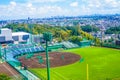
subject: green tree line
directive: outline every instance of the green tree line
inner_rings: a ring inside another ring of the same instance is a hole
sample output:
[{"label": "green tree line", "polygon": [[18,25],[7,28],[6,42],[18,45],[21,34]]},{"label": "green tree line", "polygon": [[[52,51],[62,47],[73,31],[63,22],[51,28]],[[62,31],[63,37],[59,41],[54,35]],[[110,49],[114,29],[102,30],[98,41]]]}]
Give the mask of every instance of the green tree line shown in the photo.
[{"label": "green tree line", "polygon": [[105,33],[108,34],[120,34],[120,26],[116,27],[111,27],[108,29],[107,29]]},{"label": "green tree line", "polygon": [[7,28],[12,29],[13,33],[14,32],[22,31],[31,33],[36,35],[41,34],[45,32],[51,32],[53,35],[54,39],[55,39],[60,42],[63,40],[65,41],[68,40],[73,41],[71,42],[82,41],[84,39],[90,40],[93,41],[97,42],[98,45],[99,41],[99,39],[97,39],[97,41],[96,40],[96,38],[95,38],[90,34],[82,30],[80,25],[72,26],[62,26],[64,27],[56,26],[52,26],[44,24],[45,25],[37,24],[9,24],[3,27]]}]

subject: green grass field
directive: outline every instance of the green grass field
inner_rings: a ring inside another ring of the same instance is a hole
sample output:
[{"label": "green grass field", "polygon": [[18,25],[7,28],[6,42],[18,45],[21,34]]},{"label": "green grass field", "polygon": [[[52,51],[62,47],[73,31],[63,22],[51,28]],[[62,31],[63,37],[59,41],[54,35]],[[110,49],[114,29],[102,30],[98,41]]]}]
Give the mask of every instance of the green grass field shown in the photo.
[{"label": "green grass field", "polygon": [[[73,64],[72,64],[65,66],[55,68],[51,68],[51,80],[87,80],[87,65],[88,63],[88,72],[89,78],[88,80],[120,80],[120,63],[119,65],[120,61],[120,50],[111,49],[107,48],[93,47],[88,47],[84,48],[79,48],[75,49],[65,50],[65,52],[73,52],[73,53],[81,55],[84,60],[81,62],[79,62],[79,61]],[[46,69],[31,69],[29,70],[38,76],[42,78],[44,79],[42,80],[46,80]],[[114,79],[117,78],[119,79]]]}]

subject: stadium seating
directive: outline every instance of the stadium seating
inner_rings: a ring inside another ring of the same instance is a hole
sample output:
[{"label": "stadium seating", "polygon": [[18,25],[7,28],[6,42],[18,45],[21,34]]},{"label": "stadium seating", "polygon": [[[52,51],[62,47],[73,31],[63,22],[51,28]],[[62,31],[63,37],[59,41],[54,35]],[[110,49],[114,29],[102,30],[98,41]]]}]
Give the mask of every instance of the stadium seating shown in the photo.
[{"label": "stadium seating", "polygon": [[63,44],[65,48],[75,48],[80,46],[78,45],[68,41],[65,41],[61,43]]},{"label": "stadium seating", "polygon": [[[46,50],[41,46],[37,46],[30,44],[20,44],[18,45],[13,45],[9,46],[6,50],[7,52],[6,57],[7,61],[14,61],[19,62],[15,57],[15,56],[28,53],[41,52]],[[3,51],[4,53],[4,50]],[[4,56],[5,58],[5,55]]]},{"label": "stadium seating", "polygon": [[[37,77],[30,72],[28,70],[23,70],[19,69],[19,67],[21,63],[21,62],[16,59],[18,58],[14,58],[19,55],[27,54],[26,58],[28,59],[32,57],[33,56],[35,55],[32,53],[37,52],[41,52],[46,50],[41,46],[36,46],[32,44],[20,44],[16,45],[10,44],[6,49],[2,48],[1,51],[2,55],[3,53],[3,58],[6,59],[6,60],[11,66],[22,74],[23,74],[26,79],[24,80],[39,80]],[[27,75],[26,76],[26,71],[27,71]],[[6,55],[5,53],[6,50]]]}]

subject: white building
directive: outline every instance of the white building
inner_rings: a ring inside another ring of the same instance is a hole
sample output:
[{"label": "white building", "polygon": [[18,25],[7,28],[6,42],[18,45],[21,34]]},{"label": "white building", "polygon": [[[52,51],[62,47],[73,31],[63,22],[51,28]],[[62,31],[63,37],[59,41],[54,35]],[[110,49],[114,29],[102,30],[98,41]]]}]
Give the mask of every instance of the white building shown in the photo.
[{"label": "white building", "polygon": [[8,43],[6,42],[10,43],[8,42],[13,42],[12,35],[12,31],[10,29],[6,28],[2,29],[0,31],[0,43]]},{"label": "white building", "polygon": [[13,41],[18,43],[21,42],[27,42],[29,38],[29,35],[31,34],[24,32],[16,32],[12,33],[12,35]]},{"label": "white building", "polygon": [[31,34],[24,32],[16,32],[12,33],[12,30],[7,28],[4,28],[0,30],[0,43],[8,43],[19,42],[17,43],[22,42],[27,42],[29,38],[29,35]]}]

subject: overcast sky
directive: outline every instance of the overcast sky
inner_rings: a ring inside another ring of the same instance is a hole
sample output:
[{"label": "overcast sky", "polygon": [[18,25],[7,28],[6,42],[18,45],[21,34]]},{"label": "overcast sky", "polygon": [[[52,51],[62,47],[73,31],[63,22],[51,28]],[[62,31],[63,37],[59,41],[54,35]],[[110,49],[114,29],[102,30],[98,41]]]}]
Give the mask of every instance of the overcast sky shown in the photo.
[{"label": "overcast sky", "polygon": [[18,19],[30,17],[33,18],[39,18],[55,16],[74,16],[83,15],[100,14],[114,14],[118,13],[119,15],[120,11],[120,0],[0,0],[0,20],[5,19]]}]

